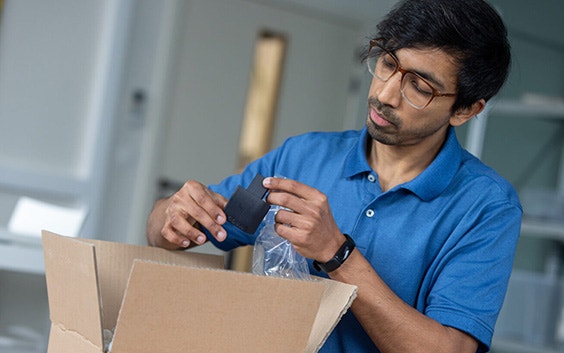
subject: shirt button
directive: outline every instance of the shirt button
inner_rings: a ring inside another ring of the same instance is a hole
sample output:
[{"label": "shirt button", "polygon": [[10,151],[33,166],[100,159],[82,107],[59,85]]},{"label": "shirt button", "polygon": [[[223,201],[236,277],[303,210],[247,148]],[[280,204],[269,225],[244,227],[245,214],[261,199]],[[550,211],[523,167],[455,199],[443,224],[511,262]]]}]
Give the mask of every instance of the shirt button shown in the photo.
[{"label": "shirt button", "polygon": [[371,182],[375,182],[376,178],[374,175],[370,174],[368,176],[368,180]]},{"label": "shirt button", "polygon": [[370,218],[374,216],[374,210],[370,209],[369,208],[366,212],[366,216]]}]

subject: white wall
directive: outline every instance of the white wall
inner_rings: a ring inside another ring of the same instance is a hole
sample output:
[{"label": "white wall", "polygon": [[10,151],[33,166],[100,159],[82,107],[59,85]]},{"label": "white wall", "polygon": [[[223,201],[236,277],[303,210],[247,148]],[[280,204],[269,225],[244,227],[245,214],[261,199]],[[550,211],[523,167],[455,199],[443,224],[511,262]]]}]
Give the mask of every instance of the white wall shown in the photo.
[{"label": "white wall", "polygon": [[184,9],[184,24],[178,45],[178,58],[176,68],[176,82],[172,94],[170,122],[163,158],[163,175],[181,182],[192,177],[207,183],[216,182],[234,171],[236,164],[236,154],[241,122],[244,110],[255,41],[260,30],[267,29],[284,34],[289,38],[275,132],[274,144],[278,145],[288,136],[311,130],[337,130],[342,128],[346,109],[349,85],[358,28],[322,19],[314,18],[264,5],[239,0],[193,0]]},{"label": "white wall", "polygon": [[90,210],[81,235],[89,237],[97,236],[111,139],[113,133],[117,92],[120,86],[126,41],[129,28],[132,0],[102,1],[47,0],[38,2],[26,1],[5,1],[0,42],[0,120],[3,124],[0,134],[2,145],[0,152],[0,198],[3,206],[2,213],[10,212],[11,198],[21,195],[29,195],[66,206],[84,205]]},{"label": "white wall", "polygon": [[54,1],[6,1],[3,11],[0,40],[0,117],[3,127],[0,131],[2,146],[0,153],[0,165],[29,169],[40,168],[75,175],[84,175],[86,146],[83,142],[86,138],[93,89],[92,83],[95,79],[104,13],[107,4],[103,1],[58,0]]},{"label": "white wall", "polygon": [[[17,348],[29,347],[28,351],[45,351],[49,323],[45,279],[41,272],[43,264],[40,239],[13,234],[6,230],[6,225],[17,198],[23,195],[31,196],[64,206],[87,205],[90,212],[81,236],[92,237],[97,234],[104,184],[106,177],[109,143],[113,130],[116,91],[120,84],[124,42],[129,25],[128,15],[132,2],[128,0],[101,1],[79,0],[43,0],[39,1],[4,1],[0,41],[0,261],[0,351],[26,351]],[[17,334],[23,330],[38,340],[39,350],[35,350],[31,338],[25,338],[23,347],[11,343],[12,338],[23,340]]]}]

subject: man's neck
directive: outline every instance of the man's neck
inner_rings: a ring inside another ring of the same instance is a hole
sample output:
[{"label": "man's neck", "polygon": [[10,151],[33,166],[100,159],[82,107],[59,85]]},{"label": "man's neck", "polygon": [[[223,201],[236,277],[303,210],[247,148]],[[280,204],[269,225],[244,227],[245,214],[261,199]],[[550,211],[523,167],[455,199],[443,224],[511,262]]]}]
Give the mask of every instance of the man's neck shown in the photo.
[{"label": "man's neck", "polygon": [[427,168],[438,154],[446,139],[446,132],[443,134],[438,134],[416,145],[400,146],[396,146],[386,145],[374,140],[370,140],[367,158],[369,164],[378,175],[379,181],[382,191],[386,191],[391,189],[396,186],[412,180]]}]

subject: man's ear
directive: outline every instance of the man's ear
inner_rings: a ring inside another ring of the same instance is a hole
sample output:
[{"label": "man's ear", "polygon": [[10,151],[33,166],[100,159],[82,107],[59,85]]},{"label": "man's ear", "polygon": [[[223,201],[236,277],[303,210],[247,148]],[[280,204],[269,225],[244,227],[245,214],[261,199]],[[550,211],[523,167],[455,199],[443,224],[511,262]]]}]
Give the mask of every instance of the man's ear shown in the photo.
[{"label": "man's ear", "polygon": [[459,109],[451,116],[450,121],[450,125],[455,126],[461,126],[472,118],[480,113],[485,107],[486,103],[484,99],[480,99],[474,103],[469,107]]}]

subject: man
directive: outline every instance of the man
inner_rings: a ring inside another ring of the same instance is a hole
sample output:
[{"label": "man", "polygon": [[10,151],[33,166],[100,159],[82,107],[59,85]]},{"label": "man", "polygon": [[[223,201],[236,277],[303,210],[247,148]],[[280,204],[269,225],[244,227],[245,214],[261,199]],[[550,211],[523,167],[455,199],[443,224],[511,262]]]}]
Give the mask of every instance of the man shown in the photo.
[{"label": "man", "polygon": [[502,304],[512,266],[522,212],[516,193],[510,184],[459,146],[454,130],[482,111],[487,101],[499,91],[508,73],[510,54],[505,27],[497,13],[483,0],[408,0],[398,4],[378,26],[378,35],[371,43],[366,59],[373,77],[368,99],[368,117],[364,130],[335,133],[311,133],[288,139],[284,144],[248,166],[241,174],[229,177],[217,185],[207,187],[195,181],[189,181],[175,194],[156,203],[148,222],[148,240],[151,245],[169,248],[183,248],[209,240],[225,251],[244,244],[253,244],[256,235],[245,234],[228,223],[223,208],[238,184],[247,187],[257,172],[268,176],[281,175],[287,179],[267,178],[263,184],[271,191],[267,201],[292,210],[277,212],[276,232],[291,242],[300,254],[309,259],[312,273],[359,286],[358,297],[322,348],[321,352],[484,352],[489,349],[497,316]]}]

